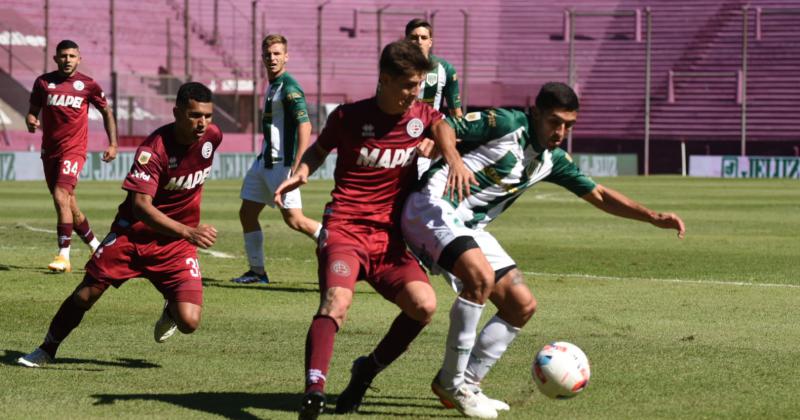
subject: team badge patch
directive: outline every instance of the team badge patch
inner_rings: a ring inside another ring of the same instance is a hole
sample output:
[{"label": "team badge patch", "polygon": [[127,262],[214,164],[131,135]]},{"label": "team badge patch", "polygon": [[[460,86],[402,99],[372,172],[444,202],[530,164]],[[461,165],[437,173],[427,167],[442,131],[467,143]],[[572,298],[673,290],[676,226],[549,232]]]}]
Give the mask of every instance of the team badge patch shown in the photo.
[{"label": "team badge patch", "polygon": [[470,112],[465,115],[464,118],[466,121],[471,122],[476,121],[481,119],[481,113],[479,112]]},{"label": "team badge patch", "polygon": [[142,151],[139,155],[137,159],[138,163],[142,165],[146,165],[149,161],[151,157],[151,153],[146,151]]},{"label": "team badge patch", "polygon": [[81,91],[83,90],[85,86],[83,82],[79,80],[73,83],[73,88],[77,91]]},{"label": "team badge patch", "polygon": [[205,142],[202,147],[202,148],[201,152],[203,157],[207,159],[210,158],[213,150],[213,146],[212,146],[211,142]]},{"label": "team badge patch", "polygon": [[426,83],[431,86],[433,86],[437,84],[438,80],[438,74],[436,73],[428,73],[426,77]]},{"label": "team badge patch", "polygon": [[53,83],[49,83],[47,87],[49,89],[55,89],[56,87],[57,86]]},{"label": "team badge patch", "polygon": [[344,277],[348,277],[351,273],[351,269],[349,265],[345,261],[341,260],[335,260],[330,264],[329,268],[330,272],[339,276]]},{"label": "team badge patch", "polygon": [[423,133],[424,129],[424,125],[422,121],[418,118],[414,118],[408,122],[406,128],[407,132],[410,136],[414,138],[419,137]]}]

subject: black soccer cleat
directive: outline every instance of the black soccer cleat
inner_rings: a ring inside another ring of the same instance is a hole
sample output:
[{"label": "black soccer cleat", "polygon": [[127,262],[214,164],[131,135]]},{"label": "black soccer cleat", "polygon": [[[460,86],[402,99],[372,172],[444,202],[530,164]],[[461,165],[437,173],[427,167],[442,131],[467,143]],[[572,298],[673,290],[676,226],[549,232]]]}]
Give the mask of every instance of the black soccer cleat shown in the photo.
[{"label": "black soccer cleat", "polygon": [[324,393],[317,391],[307,393],[303,396],[299,412],[299,420],[313,420],[317,419],[319,415],[323,413],[325,408],[326,400]]},{"label": "black soccer cleat", "polygon": [[367,373],[364,368],[364,365],[367,361],[367,356],[361,356],[354,360],[351,370],[351,378],[345,390],[338,396],[335,412],[338,414],[342,414],[354,412],[358,410],[361,404],[367,389],[369,389],[374,376]]}]

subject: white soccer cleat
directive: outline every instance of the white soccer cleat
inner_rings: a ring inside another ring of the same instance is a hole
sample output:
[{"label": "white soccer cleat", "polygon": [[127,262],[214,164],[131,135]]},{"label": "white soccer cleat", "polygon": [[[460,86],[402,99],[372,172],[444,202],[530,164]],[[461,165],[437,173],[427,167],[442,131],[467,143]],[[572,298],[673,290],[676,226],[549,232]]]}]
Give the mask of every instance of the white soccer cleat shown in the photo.
[{"label": "white soccer cleat", "polygon": [[479,400],[482,400],[484,404],[489,405],[497,411],[510,411],[510,405],[500,400],[493,399],[489,397],[482,391],[480,387],[473,386],[473,391],[476,396]]},{"label": "white soccer cleat", "polygon": [[164,308],[161,317],[157,321],[154,327],[154,338],[157,343],[162,343],[177,332],[177,325],[170,315],[168,309],[168,302],[165,302]]},{"label": "white soccer cleat", "polygon": [[17,359],[17,363],[22,366],[32,368],[37,368],[42,367],[53,362],[53,358],[46,352],[39,347],[29,354],[24,356]]},{"label": "white soccer cleat", "polygon": [[70,260],[60,255],[59,255],[54,258],[54,260],[48,265],[48,269],[52,272],[71,272],[71,265]]},{"label": "white soccer cleat", "polygon": [[469,417],[489,419],[493,419],[498,417],[497,410],[488,403],[488,397],[484,399],[480,398],[470,389],[468,385],[463,384],[454,389],[448,389],[439,384],[438,373],[431,384],[431,389],[439,398],[442,404],[448,408],[455,408],[465,416]]}]

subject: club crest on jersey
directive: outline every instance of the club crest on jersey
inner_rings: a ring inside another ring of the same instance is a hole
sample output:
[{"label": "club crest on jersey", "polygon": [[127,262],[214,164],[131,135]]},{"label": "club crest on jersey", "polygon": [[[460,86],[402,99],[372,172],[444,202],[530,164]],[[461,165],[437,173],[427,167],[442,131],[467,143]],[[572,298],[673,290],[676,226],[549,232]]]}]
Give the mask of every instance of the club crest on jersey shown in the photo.
[{"label": "club crest on jersey", "polygon": [[364,124],[362,127],[362,134],[361,132],[362,137],[373,137],[375,136],[374,127],[372,124]]},{"label": "club crest on jersey", "polygon": [[210,141],[209,143],[208,141],[203,144],[201,152],[202,156],[206,159],[210,158],[213,151],[213,146]]},{"label": "club crest on jersey", "polygon": [[426,77],[426,81],[428,85],[433,86],[437,84],[438,80],[438,74],[436,73],[428,73]]},{"label": "club crest on jersey", "polygon": [[47,87],[49,89],[55,89],[56,87],[57,86],[53,83],[49,83]]},{"label": "club crest on jersey", "polygon": [[177,158],[173,156],[169,158],[168,165],[168,169],[174,169],[178,167],[178,165]]},{"label": "club crest on jersey", "polygon": [[149,161],[152,155],[150,152],[145,151],[141,151],[137,159],[138,163],[142,165],[146,165]]},{"label": "club crest on jersey", "polygon": [[349,265],[345,261],[341,260],[335,260],[330,264],[329,268],[330,272],[337,275],[342,277],[346,277],[351,274],[351,270]]},{"label": "club crest on jersey", "polygon": [[73,83],[73,88],[77,91],[81,91],[83,90],[85,86],[83,82],[79,80],[74,82]]},{"label": "club crest on jersey", "polygon": [[408,122],[406,128],[407,132],[410,136],[414,138],[419,137],[423,133],[424,129],[424,125],[422,121],[418,118],[414,118]]},{"label": "club crest on jersey", "polygon": [[404,149],[370,149],[366,147],[362,147],[359,156],[355,165],[368,167],[389,169],[406,166],[410,164],[416,156],[416,147],[411,147]]}]

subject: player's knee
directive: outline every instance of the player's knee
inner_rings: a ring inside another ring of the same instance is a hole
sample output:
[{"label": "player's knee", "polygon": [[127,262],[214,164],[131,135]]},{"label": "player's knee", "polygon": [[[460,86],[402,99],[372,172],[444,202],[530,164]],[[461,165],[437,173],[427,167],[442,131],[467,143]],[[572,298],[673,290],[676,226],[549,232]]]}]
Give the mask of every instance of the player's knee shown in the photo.
[{"label": "player's knee", "polygon": [[334,288],[329,290],[320,306],[318,314],[332,318],[339,326],[341,328],[345,321],[347,313],[352,303],[352,292],[341,290],[334,290],[342,288]]},{"label": "player's knee", "polygon": [[433,316],[436,310],[436,302],[435,298],[420,303],[416,308],[417,316],[415,319],[421,322],[426,325],[431,322]]},{"label": "player's knee", "polygon": [[77,306],[85,311],[90,310],[99,297],[95,297],[86,290],[85,289],[76,291],[72,296],[73,301]]},{"label": "player's knee", "polygon": [[193,314],[186,316],[181,316],[179,320],[176,321],[179,331],[184,334],[191,334],[199,328],[200,324],[200,314]]}]

